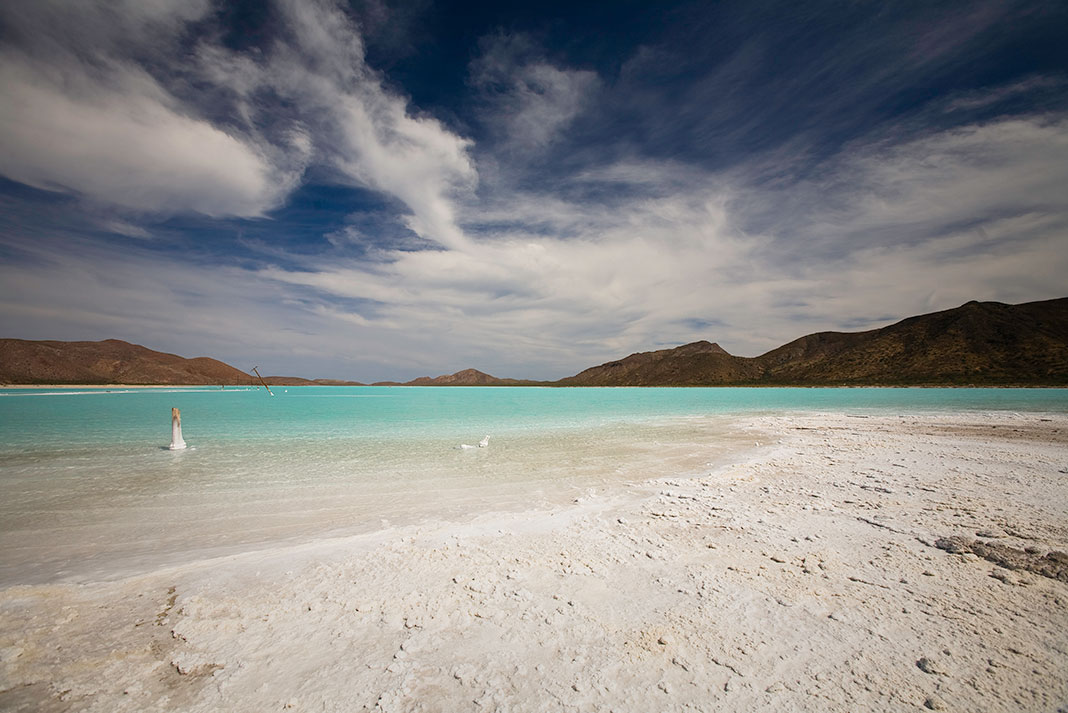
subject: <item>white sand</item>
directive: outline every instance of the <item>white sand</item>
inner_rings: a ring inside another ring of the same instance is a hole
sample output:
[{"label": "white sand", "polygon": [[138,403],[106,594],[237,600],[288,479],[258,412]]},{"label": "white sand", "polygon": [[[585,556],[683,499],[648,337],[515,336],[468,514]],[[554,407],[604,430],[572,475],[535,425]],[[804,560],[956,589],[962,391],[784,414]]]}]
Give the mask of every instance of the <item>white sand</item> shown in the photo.
[{"label": "white sand", "polygon": [[752,419],[753,439],[772,444],[750,459],[693,480],[667,479],[600,492],[555,513],[489,516],[465,525],[414,528],[210,562],[103,585],[18,587],[0,591],[0,709],[16,711],[272,711],[484,711],[600,710],[625,711],[875,710],[1058,711],[1068,706],[1068,583],[1027,571],[1004,569],[971,553],[951,554],[932,545],[950,535],[1034,551],[1034,562],[1051,550],[1068,551],[1068,416],[964,414],[861,418],[830,414]]}]

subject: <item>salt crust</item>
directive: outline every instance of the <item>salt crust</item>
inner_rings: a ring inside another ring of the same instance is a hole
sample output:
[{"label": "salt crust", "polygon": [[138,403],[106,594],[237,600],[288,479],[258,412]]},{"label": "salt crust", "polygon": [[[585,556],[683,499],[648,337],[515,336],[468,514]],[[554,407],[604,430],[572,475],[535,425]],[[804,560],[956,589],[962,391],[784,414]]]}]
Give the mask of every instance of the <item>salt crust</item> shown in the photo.
[{"label": "salt crust", "polygon": [[486,711],[740,711],[913,710],[1056,711],[1068,703],[1068,584],[1028,572],[1005,570],[968,552],[954,554],[933,546],[941,536],[978,539],[1036,553],[1068,550],[1068,415],[962,413],[934,415],[803,415],[750,418],[743,426],[767,446],[750,458],[694,479],[669,478],[601,491],[552,512],[486,516],[462,525],[421,526],[205,562],[106,584],[13,587],[0,591],[0,709],[60,711]]}]

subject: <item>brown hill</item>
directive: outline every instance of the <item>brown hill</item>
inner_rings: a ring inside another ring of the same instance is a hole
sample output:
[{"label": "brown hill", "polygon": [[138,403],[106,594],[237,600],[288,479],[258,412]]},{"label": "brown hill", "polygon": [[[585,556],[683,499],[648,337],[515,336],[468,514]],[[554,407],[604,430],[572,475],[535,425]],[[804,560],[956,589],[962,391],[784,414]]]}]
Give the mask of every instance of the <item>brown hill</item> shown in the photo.
[{"label": "brown hill", "polygon": [[0,382],[14,384],[175,384],[195,385],[216,384],[256,384],[254,377],[217,360],[203,357],[191,359],[155,351],[119,340],[94,342],[31,341],[14,339],[0,339]]},{"label": "brown hill", "polygon": [[632,354],[624,359],[589,368],[574,376],[560,380],[557,384],[568,386],[619,386],[700,385],[745,382],[758,378],[761,372],[754,360],[732,356],[717,344],[700,341],[670,349]]},{"label": "brown hill", "polygon": [[315,381],[299,377],[279,376],[265,376],[262,380],[271,386],[312,386],[317,385]]},{"label": "brown hill", "polygon": [[821,333],[803,337],[757,358],[764,370],[763,381],[782,383],[876,384],[883,385],[920,384],[1068,384],[1068,298],[1013,305],[991,302],[970,302],[958,308],[910,318],[884,328],[857,333]]},{"label": "brown hill", "polygon": [[971,302],[954,309],[909,318],[887,327],[858,333],[825,332],[807,335],[756,358],[735,357],[709,342],[697,342],[672,349],[635,354],[618,361],[602,364],[556,383],[571,386],[632,386],[761,385],[938,385],[1068,385],[1068,298],[1014,305],[991,302]]},{"label": "brown hill", "polygon": [[409,382],[408,385],[421,386],[464,385],[487,385],[498,381],[495,377],[474,369],[466,369],[449,375],[442,375],[434,378],[426,377],[420,377]]},{"label": "brown hill", "polygon": [[327,379],[308,379],[300,377],[280,376],[265,376],[264,381],[269,385],[276,386],[361,386],[366,385],[360,382],[343,380]]},{"label": "brown hill", "polygon": [[[714,343],[701,341],[671,349],[640,353],[590,368],[555,383],[500,379],[473,369],[433,378],[421,377],[406,383],[379,382],[375,385],[450,386],[556,385],[571,386],[834,385],[1068,385],[1068,298],[1014,305],[991,302],[971,302],[954,309],[909,318],[887,327],[856,333],[825,332],[807,335],[755,358],[733,356]],[[70,342],[0,339],[0,384],[259,384],[255,377],[210,358],[187,359],[116,340],[97,342]],[[270,385],[361,385],[357,382],[292,377],[265,377]]]},{"label": "brown hill", "polygon": [[466,369],[455,373],[432,378],[427,376],[420,377],[404,383],[396,382],[375,382],[375,386],[490,386],[513,385],[532,385],[540,382],[498,378],[474,369]]}]

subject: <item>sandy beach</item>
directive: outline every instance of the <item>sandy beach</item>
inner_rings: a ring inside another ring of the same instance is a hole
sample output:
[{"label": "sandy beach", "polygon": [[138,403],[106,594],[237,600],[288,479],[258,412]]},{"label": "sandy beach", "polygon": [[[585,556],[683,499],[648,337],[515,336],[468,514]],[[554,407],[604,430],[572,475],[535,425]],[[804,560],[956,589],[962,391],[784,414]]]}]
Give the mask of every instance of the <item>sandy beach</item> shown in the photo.
[{"label": "sandy beach", "polygon": [[962,413],[940,415],[856,416],[819,414],[747,418],[744,428],[760,446],[745,460],[687,480],[656,472],[642,484],[607,486],[552,512],[485,515],[472,522],[410,527],[203,562],[114,582],[10,587],[0,592],[0,709],[7,711],[545,711],[805,711],[853,710],[1068,711],[1068,534],[1068,415]]}]

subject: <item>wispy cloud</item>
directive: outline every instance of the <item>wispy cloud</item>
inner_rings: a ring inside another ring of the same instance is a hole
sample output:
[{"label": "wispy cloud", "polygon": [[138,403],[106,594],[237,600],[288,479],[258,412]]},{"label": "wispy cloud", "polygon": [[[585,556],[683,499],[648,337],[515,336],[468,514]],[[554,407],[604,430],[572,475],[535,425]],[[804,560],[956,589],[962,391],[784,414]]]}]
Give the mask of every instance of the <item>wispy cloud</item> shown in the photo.
[{"label": "wispy cloud", "polygon": [[498,33],[482,40],[482,54],[471,63],[470,78],[485,105],[484,118],[496,140],[507,150],[525,152],[546,147],[585,108],[593,104],[601,87],[600,78],[593,71],[556,66],[543,55],[543,51],[529,38],[523,35]]},{"label": "wispy cloud", "polygon": [[144,228],[126,221],[118,219],[108,219],[101,222],[101,228],[111,233],[133,238],[144,239],[152,239],[152,234]]},{"label": "wispy cloud", "polygon": [[244,99],[242,113],[255,123],[277,121],[278,107],[258,100],[258,94],[284,98],[293,127],[306,140],[316,162],[336,170],[336,178],[389,194],[409,208],[408,227],[420,237],[448,246],[462,245],[466,238],[456,226],[451,197],[470,190],[477,184],[477,172],[468,155],[469,141],[445,129],[436,119],[410,111],[406,98],[386,88],[380,76],[365,63],[363,42],[356,26],[336,5],[328,2],[298,2],[286,0],[275,5],[285,30],[256,62],[245,55],[212,45],[200,46],[200,57],[205,73],[223,82],[235,77],[231,88]]},{"label": "wispy cloud", "polygon": [[203,2],[179,6],[149,3],[124,5],[83,3],[72,9],[65,3],[11,2],[1,11],[12,35],[26,42],[5,45],[0,51],[0,172],[13,179],[43,189],[71,191],[99,202],[137,210],[247,216],[259,215],[279,202],[300,174],[301,159],[223,130],[180,101],[145,69],[147,49],[135,44],[151,36],[166,50],[174,47],[185,24],[199,19],[207,9]]},{"label": "wispy cloud", "polygon": [[990,108],[1006,102],[1032,96],[1036,94],[1044,94],[1063,93],[1067,82],[1062,78],[1047,76],[1033,76],[1025,79],[994,87],[964,92],[947,100],[942,108],[946,112],[964,112]]},{"label": "wispy cloud", "polygon": [[809,251],[822,258],[868,244],[923,242],[963,224],[976,225],[1008,216],[1030,213],[1064,215],[1068,208],[1068,199],[1058,187],[1068,178],[1068,118],[1057,115],[1037,115],[956,127],[902,142],[882,133],[851,143],[839,156],[827,161],[813,179],[794,185],[779,195],[778,222],[769,228],[783,236],[782,244]]},{"label": "wispy cloud", "polygon": [[[285,32],[256,54],[231,51],[209,37],[197,44],[197,64],[183,68],[184,85],[170,92],[124,46],[90,37],[72,27],[49,28],[39,15],[64,14],[49,4],[9,3],[9,17],[35,40],[33,52],[13,45],[0,54],[0,83],[5,99],[0,108],[0,173],[41,188],[73,191],[102,202],[142,211],[197,212],[212,216],[259,216],[277,205],[295,187],[310,159],[331,166],[349,181],[395,196],[411,209],[410,226],[417,234],[445,244],[456,244],[465,238],[456,227],[449,196],[474,187],[478,176],[467,154],[468,141],[444,129],[435,119],[410,113],[405,98],[386,89],[377,74],[366,65],[358,29],[337,6],[328,2],[278,2],[275,8]],[[155,5],[127,7],[135,36],[174,45],[207,10],[204,5],[163,17]],[[199,103],[218,94],[234,102],[236,122],[214,124],[209,117],[213,108]],[[90,26],[105,28],[116,7],[86,2],[82,10]],[[193,81],[210,84],[202,94],[191,94],[183,87]],[[83,39],[72,50],[61,47],[67,32]],[[288,102],[289,110],[278,111],[278,97]]]},{"label": "wispy cloud", "polygon": [[[689,188],[667,196],[633,200],[602,212],[555,195],[513,194],[510,205],[481,216],[485,219],[515,221],[512,229],[497,228],[471,249],[398,253],[372,270],[360,265],[318,265],[307,271],[264,270],[265,278],[312,288],[326,295],[373,300],[376,312],[394,324],[416,325],[427,334],[449,333],[490,353],[518,334],[537,334],[541,353],[588,354],[591,359],[640,348],[656,341],[712,337],[739,353],[754,355],[807,331],[865,323],[872,315],[905,315],[953,306],[973,298],[1024,300],[1057,293],[1068,259],[1055,247],[1065,234],[1068,206],[1056,187],[1065,179],[1067,125],[1040,119],[964,127],[898,146],[854,145],[837,158],[829,174],[793,187],[795,205],[775,191],[729,189],[714,175],[698,183],[689,171]],[[764,235],[746,232],[746,212],[757,203],[762,212],[782,211],[780,222]],[[630,164],[590,174],[590,181],[635,176]],[[715,319],[716,334],[707,335],[691,326]],[[540,227],[535,234],[523,228],[529,220]]]},{"label": "wispy cloud", "polygon": [[[173,212],[194,211],[215,216],[230,215],[255,216],[274,206],[296,178],[268,161],[256,148],[205,122],[185,115],[153,79],[134,67],[116,68],[103,81],[69,67],[55,77],[46,76],[13,52],[0,54],[0,84],[4,87],[0,106],[0,171],[13,179],[39,188],[72,191],[101,202],[138,210]],[[77,94],[64,91],[69,85],[78,87]]]},{"label": "wispy cloud", "polygon": [[[463,95],[449,108],[418,106],[399,82],[368,63],[364,34],[345,5],[325,0],[276,0],[264,6],[270,32],[245,43],[228,40],[215,7],[202,4],[12,1],[0,7],[8,31],[0,48],[0,172],[13,182],[0,197],[0,330],[12,336],[66,338],[120,337],[191,356],[190,348],[242,364],[276,359],[275,372],[369,379],[403,378],[472,366],[504,376],[555,378],[632,351],[708,337],[738,354],[755,355],[808,331],[875,327],[889,319],[982,299],[1021,301],[1059,296],[1068,266],[1068,114],[1052,96],[1065,80],[1053,71],[1027,68],[1009,78],[957,85],[944,78],[978,57],[992,27],[1017,9],[989,3],[966,10],[857,9],[840,17],[808,6],[771,19],[716,6],[712,18],[621,49],[612,64],[570,61],[567,52],[540,44],[544,35],[491,26],[459,61]],[[389,8],[368,9],[380,30]],[[397,40],[397,58],[416,49]]]}]

